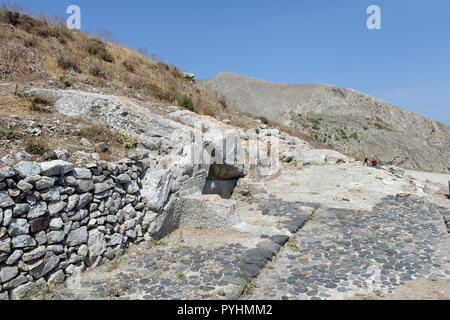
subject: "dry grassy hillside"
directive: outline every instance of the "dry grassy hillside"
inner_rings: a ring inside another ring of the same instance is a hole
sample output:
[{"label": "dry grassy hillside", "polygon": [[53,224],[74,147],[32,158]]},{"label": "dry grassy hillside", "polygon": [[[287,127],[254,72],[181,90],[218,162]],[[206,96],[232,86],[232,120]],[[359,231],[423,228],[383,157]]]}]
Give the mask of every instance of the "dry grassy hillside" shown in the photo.
[{"label": "dry grassy hillside", "polygon": [[122,45],[103,41],[78,31],[67,29],[62,21],[55,19],[52,23],[44,17],[38,18],[3,8],[0,12],[1,29],[0,36],[0,80],[16,81],[24,84],[47,83],[51,81],[63,87],[82,88],[95,87],[108,90],[117,94],[122,94],[141,99],[153,99],[173,104],[177,103],[201,113],[213,115],[221,111],[225,106],[222,101],[213,95],[197,88],[175,67],[171,67],[161,61],[157,62]]},{"label": "dry grassy hillside", "polygon": [[[55,18],[51,19],[12,8],[2,7],[0,11],[0,156],[24,150],[38,158],[48,151],[62,146],[72,152],[87,149],[80,145],[80,138],[84,137],[95,143],[107,141],[110,149],[107,153],[99,152],[104,159],[121,157],[128,148],[133,148],[135,139],[122,132],[115,132],[104,126],[87,123],[81,119],[65,117],[52,111],[52,101],[41,101],[22,93],[31,87],[41,87],[82,90],[125,96],[157,105],[177,105],[198,113],[212,116],[220,120],[229,120],[235,126],[247,128],[255,126],[255,117],[228,106],[223,98],[200,88],[176,67],[150,58],[114,41],[106,41],[76,30],[69,30],[62,19]],[[307,135],[272,122],[270,124],[308,141],[316,147],[325,147]]]}]

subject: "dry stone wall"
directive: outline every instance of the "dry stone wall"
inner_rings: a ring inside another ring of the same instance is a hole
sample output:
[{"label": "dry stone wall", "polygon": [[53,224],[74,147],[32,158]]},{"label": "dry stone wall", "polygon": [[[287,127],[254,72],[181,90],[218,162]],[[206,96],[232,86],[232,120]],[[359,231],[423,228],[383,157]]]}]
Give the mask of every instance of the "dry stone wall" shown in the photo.
[{"label": "dry stone wall", "polygon": [[71,163],[60,160],[40,163],[23,161],[12,167],[0,167],[0,299],[23,299],[31,291],[47,283],[61,283],[69,276],[88,267],[100,265],[107,259],[112,259],[123,254],[129,244],[142,241],[150,223],[146,217],[146,200],[141,194],[141,180],[147,169],[145,163],[125,159],[116,163],[109,163],[102,161],[88,164],[82,168],[77,168]]}]

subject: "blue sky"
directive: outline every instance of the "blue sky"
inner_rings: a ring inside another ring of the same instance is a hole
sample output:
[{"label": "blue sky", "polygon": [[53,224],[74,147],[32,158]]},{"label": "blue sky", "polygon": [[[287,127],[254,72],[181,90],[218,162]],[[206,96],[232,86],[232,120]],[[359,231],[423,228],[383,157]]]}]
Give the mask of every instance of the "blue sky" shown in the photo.
[{"label": "blue sky", "polygon": [[[122,43],[132,48],[145,47],[150,55],[154,54],[186,71],[193,72],[200,79],[209,78],[222,71],[228,71],[276,82],[289,83],[325,83],[356,89],[404,108],[450,124],[450,0],[279,0],[146,0],[111,1],[101,0],[18,0],[14,2],[35,11],[67,17],[65,12],[68,5],[74,4],[79,5],[82,11],[82,30],[87,31],[108,30]],[[367,30],[367,7],[373,4],[379,5],[381,12],[382,30]]]}]

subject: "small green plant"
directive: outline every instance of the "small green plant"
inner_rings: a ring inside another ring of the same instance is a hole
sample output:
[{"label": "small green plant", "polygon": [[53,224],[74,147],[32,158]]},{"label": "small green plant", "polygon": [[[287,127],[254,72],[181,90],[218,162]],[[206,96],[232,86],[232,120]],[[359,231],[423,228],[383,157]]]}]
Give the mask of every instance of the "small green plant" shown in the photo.
[{"label": "small green plant", "polygon": [[18,136],[18,134],[16,132],[15,126],[8,124],[5,129],[1,128],[0,129],[0,136],[3,136],[7,138],[5,139],[11,140],[15,140]]},{"label": "small green plant", "polygon": [[382,130],[393,131],[387,127],[382,125],[378,123],[376,123],[374,124],[377,129]]},{"label": "small green plant", "polygon": [[290,249],[293,250],[298,249],[298,244],[296,240],[294,239],[290,239],[287,244]]},{"label": "small green plant", "polygon": [[125,148],[130,149],[134,148],[137,144],[137,137],[134,135],[130,133],[123,131],[118,133],[118,136]]},{"label": "small green plant", "polygon": [[184,275],[182,272],[178,272],[178,274],[177,272],[175,276],[176,280],[177,280],[181,279]]},{"label": "small green plant", "polygon": [[356,139],[354,140],[358,140],[358,135],[356,132],[352,134],[351,133],[350,138]]},{"label": "small green plant", "polygon": [[312,118],[308,118],[308,121],[313,125],[312,128],[315,132],[316,131],[320,130],[320,127],[322,119],[321,118],[317,119]]},{"label": "small green plant", "polygon": [[382,294],[383,294],[381,290],[374,290],[373,293],[377,296],[382,296]]},{"label": "small green plant", "polygon": [[242,296],[247,296],[252,295],[255,289],[255,285],[253,280],[250,280],[245,284],[242,292]]},{"label": "small green plant", "polygon": [[363,129],[366,131],[370,129],[366,126],[363,126]]},{"label": "small green plant", "polygon": [[112,63],[114,62],[114,58],[113,57],[107,50],[105,43],[100,40],[96,39],[91,39],[88,43],[86,49],[90,55],[93,55],[106,62]]},{"label": "small green plant", "polygon": [[61,75],[59,78],[60,83],[62,83],[63,84],[65,88],[67,88],[71,86],[71,83],[69,79],[66,75]]},{"label": "small green plant", "polygon": [[190,111],[194,111],[194,104],[191,98],[187,97],[188,96],[184,96],[181,98],[177,100],[179,106],[188,109]]},{"label": "small green plant", "polygon": [[45,299],[53,294],[53,292],[49,286],[47,285],[45,285],[39,292],[38,294],[41,299]]},{"label": "small green plant", "polygon": [[157,246],[168,246],[168,243],[163,241],[151,240],[147,242],[149,243],[148,244],[150,248]]},{"label": "small green plant", "polygon": [[348,138],[347,133],[342,129],[338,129],[338,133],[339,133],[341,138],[345,140],[349,139]]},{"label": "small green plant", "polygon": [[218,291],[218,295],[222,297],[225,297],[226,296],[226,292],[222,289]]}]

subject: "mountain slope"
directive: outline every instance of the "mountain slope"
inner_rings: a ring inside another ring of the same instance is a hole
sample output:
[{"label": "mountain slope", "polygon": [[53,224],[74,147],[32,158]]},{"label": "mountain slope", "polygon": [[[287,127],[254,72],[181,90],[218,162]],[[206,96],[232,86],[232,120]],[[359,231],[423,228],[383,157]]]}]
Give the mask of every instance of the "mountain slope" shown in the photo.
[{"label": "mountain slope", "polygon": [[257,116],[263,116],[273,121],[296,128],[337,149],[352,156],[375,158],[386,164],[394,164],[409,168],[427,171],[448,172],[450,165],[450,126],[403,109],[355,90],[326,85],[297,85],[273,83],[240,75],[229,73],[220,73],[213,78],[200,81],[198,85],[223,96],[227,103],[241,110]]}]

